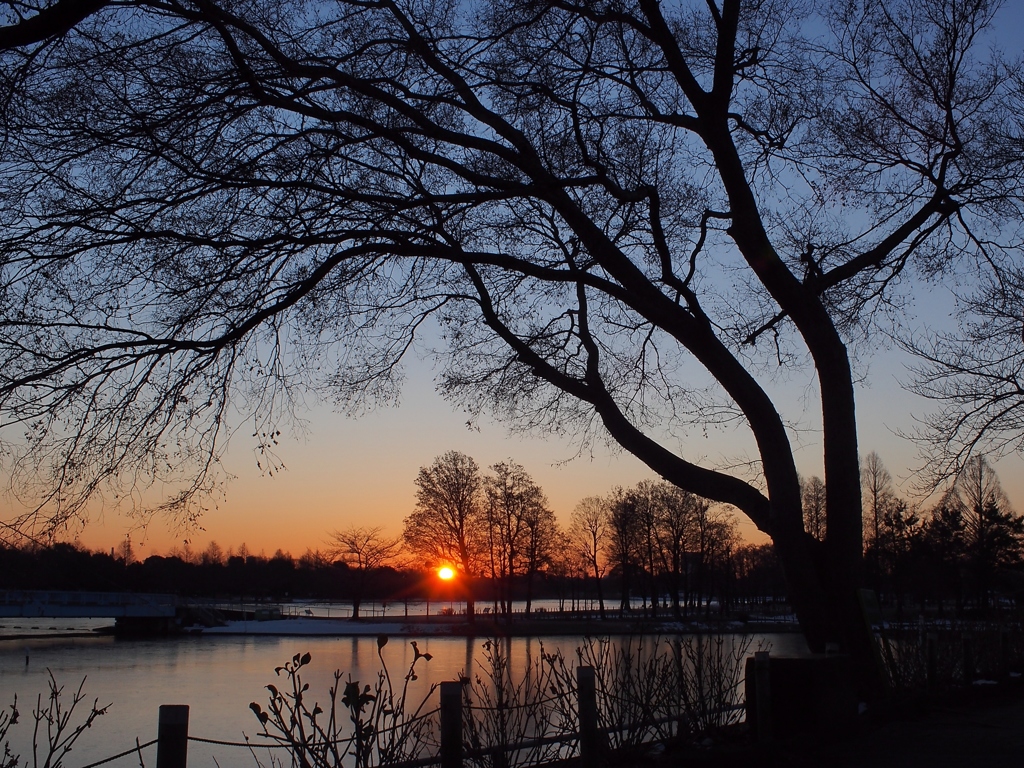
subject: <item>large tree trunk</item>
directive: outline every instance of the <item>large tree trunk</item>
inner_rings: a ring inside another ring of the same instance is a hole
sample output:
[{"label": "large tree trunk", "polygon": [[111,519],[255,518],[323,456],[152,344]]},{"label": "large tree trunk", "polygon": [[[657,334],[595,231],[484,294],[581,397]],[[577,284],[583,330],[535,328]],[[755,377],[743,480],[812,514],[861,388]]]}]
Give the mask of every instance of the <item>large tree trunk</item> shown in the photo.
[{"label": "large tree trunk", "polygon": [[791,538],[784,534],[775,537],[774,543],[788,583],[790,600],[810,650],[814,653],[825,653],[827,645],[832,644],[851,657],[858,693],[867,698],[876,698],[883,690],[882,674],[878,664],[872,631],[865,618],[856,587],[852,586],[842,566],[832,561],[826,544],[801,531],[799,535]]}]

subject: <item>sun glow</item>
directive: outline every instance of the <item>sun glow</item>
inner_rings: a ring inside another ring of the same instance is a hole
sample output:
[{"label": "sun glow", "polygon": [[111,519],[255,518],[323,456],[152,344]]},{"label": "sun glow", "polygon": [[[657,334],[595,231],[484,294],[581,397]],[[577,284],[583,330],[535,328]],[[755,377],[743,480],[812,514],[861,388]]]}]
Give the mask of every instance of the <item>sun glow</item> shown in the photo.
[{"label": "sun glow", "polygon": [[447,581],[453,579],[455,575],[455,571],[451,568],[446,566],[439,569],[438,572],[438,577],[442,580]]}]

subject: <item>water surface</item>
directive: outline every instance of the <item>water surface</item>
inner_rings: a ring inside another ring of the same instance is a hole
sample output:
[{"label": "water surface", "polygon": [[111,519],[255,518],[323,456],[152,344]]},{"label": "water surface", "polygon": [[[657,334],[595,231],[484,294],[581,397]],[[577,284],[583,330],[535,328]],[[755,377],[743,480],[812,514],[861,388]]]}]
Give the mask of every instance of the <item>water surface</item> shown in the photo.
[{"label": "water surface", "polygon": [[[0,639],[0,706],[8,707],[16,693],[22,721],[9,735],[13,750],[23,755],[21,765],[31,765],[32,712],[38,694],[47,692],[48,669],[65,689],[65,700],[85,677],[83,710],[95,700],[111,708],[82,738],[64,765],[77,768],[132,747],[137,736],[142,744],[156,737],[158,707],[162,704],[190,705],[190,735],[212,739],[243,742],[245,736],[255,739],[260,728],[248,705],[253,701],[267,705],[267,683],[282,684],[273,671],[297,654],[310,652],[313,662],[302,671],[314,700],[325,702],[336,668],[362,683],[373,684],[381,667],[376,638],[230,636],[126,639],[103,636],[82,638]],[[428,663],[417,662],[418,679],[410,682],[410,699],[420,701],[434,682],[455,679],[469,668],[478,673],[485,638],[423,637],[392,637],[381,652],[395,685],[400,685],[414,656],[410,641],[433,657]],[[580,637],[516,638],[498,641],[509,655],[512,669],[523,668],[543,650],[558,651],[574,662],[576,648],[585,640]],[[189,742],[189,765],[229,768],[257,765],[246,749]],[[807,651],[799,634],[765,635],[774,653],[786,656]],[[140,765],[137,755],[106,764],[118,768]],[[147,767],[155,765],[155,747],[143,751]]]}]

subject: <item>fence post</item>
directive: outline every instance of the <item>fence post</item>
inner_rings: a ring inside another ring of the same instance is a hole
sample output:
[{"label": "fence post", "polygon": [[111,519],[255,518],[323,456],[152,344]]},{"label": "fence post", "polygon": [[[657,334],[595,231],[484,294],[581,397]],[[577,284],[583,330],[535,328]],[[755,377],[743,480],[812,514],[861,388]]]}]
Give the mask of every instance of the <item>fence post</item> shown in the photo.
[{"label": "fence post", "polygon": [[160,705],[158,718],[158,739],[156,761],[156,768],[186,768],[187,754],[189,709],[189,705]]},{"label": "fence post", "polygon": [[929,632],[926,636],[926,679],[928,687],[933,687],[937,685],[937,654],[938,634],[935,632]]},{"label": "fence post", "polygon": [[580,760],[582,768],[595,768],[600,764],[602,749],[598,721],[595,668],[588,666],[580,666],[576,668],[578,703]]},{"label": "fence post", "polygon": [[754,655],[757,724],[757,742],[764,744],[770,743],[772,739],[772,721],[770,675],[770,655],[768,651],[757,651]]},{"label": "fence post", "polygon": [[450,681],[440,683],[440,746],[441,768],[462,768],[462,749],[463,745],[462,732],[462,683],[457,681]]}]

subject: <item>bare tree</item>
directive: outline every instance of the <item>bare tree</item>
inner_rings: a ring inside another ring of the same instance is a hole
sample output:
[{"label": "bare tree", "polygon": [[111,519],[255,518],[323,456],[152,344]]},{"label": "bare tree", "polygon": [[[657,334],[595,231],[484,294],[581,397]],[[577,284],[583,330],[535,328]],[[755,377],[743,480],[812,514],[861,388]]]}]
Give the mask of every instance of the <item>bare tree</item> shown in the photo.
[{"label": "bare tree", "polygon": [[632,501],[632,513],[635,517],[637,541],[638,574],[641,578],[643,609],[653,617],[657,615],[658,607],[659,544],[659,530],[662,508],[660,491],[656,482],[645,479],[629,490]]},{"label": "bare tree", "polygon": [[635,582],[642,568],[642,555],[643,549],[641,516],[637,513],[638,499],[631,491],[618,487],[609,494],[607,505],[607,516],[609,532],[607,543],[606,556],[611,569],[618,572],[620,587],[620,600],[619,611],[621,616],[631,609],[631,600]]},{"label": "bare tree", "polygon": [[[523,428],[570,430],[586,440],[606,435],[678,487],[740,510],[772,537],[811,648],[839,640],[871,679],[872,651],[855,596],[863,577],[859,451],[850,344],[875,331],[908,328],[906,299],[923,280],[978,285],[979,270],[999,270],[1019,256],[1022,173],[1015,67],[990,56],[982,38],[1000,3],[941,0],[770,0],[450,3],[338,1],[307,12],[298,0],[138,0],[85,14],[67,34],[0,52],[6,81],[0,196],[0,405],[17,491],[34,502],[7,530],[42,536],[77,518],[99,492],[135,499],[164,481],[181,489],[167,507],[200,513],[199,495],[215,486],[230,402],[250,413],[261,462],[272,456],[278,423],[306,387],[328,392],[346,410],[395,397],[400,361],[429,316],[440,323],[441,388],[473,409],[491,409]],[[804,365],[816,376],[827,514],[824,542],[804,533],[799,482],[786,418],[769,394],[774,370]],[[759,461],[752,473],[709,464],[674,447],[690,427],[727,422],[743,426]]]},{"label": "bare tree", "polygon": [[[467,582],[478,573],[480,557],[485,550],[483,538],[485,534],[482,505],[482,479],[477,463],[470,457],[457,451],[449,451],[435,459],[429,467],[421,467],[415,481],[417,503],[416,508],[404,521],[403,538],[408,547],[431,565],[453,565]],[[472,621],[475,604],[471,584],[466,586],[467,614]]]},{"label": "bare tree", "polygon": [[804,529],[818,541],[825,541],[827,534],[827,490],[823,481],[818,476],[813,476],[801,480],[801,496],[803,509]]},{"label": "bare tree", "polygon": [[688,554],[699,547],[699,538],[697,534],[698,521],[707,516],[710,506],[708,501],[684,490],[666,483],[660,483],[658,487],[659,510],[658,515],[658,544],[661,566],[667,578],[668,589],[674,612],[678,617],[681,613],[680,594],[689,592]]},{"label": "bare tree", "polygon": [[559,602],[559,611],[566,611],[566,600],[569,600],[570,609],[574,612],[582,609],[583,602],[586,598],[586,585],[590,575],[590,562],[586,559],[569,532],[565,530],[558,530],[556,536],[550,541],[551,550],[549,558],[548,572],[554,578]]},{"label": "bare tree", "polygon": [[334,531],[330,537],[330,552],[333,558],[346,564],[352,577],[352,620],[360,619],[359,614],[369,572],[394,562],[402,548],[402,537],[384,537],[381,527],[367,527],[351,526],[345,529]]},{"label": "bare tree", "polygon": [[211,540],[204,551],[200,554],[200,563],[203,565],[213,565],[217,566],[225,564],[226,559],[223,550],[215,540]]},{"label": "bare tree", "polygon": [[[960,289],[964,294],[958,313],[959,327],[956,332],[944,332],[933,338],[918,338],[905,342],[904,346],[920,358],[921,362],[915,367],[912,389],[937,403],[939,407],[913,435],[925,449],[928,489],[959,474],[976,455],[998,456],[1012,454],[1024,455],[1024,271],[1020,264],[1019,250],[1005,255],[996,249],[992,256],[1007,259],[1009,263],[1001,263],[999,271],[978,285],[971,284]],[[1024,110],[1024,80],[1018,71],[1015,111],[1019,116]],[[1018,125],[1014,134],[1018,156],[1024,155],[1024,125]]]},{"label": "bare tree", "polygon": [[712,598],[715,590],[715,580],[719,570],[730,561],[738,546],[738,535],[735,521],[729,511],[720,505],[713,505],[702,503],[694,506],[692,547],[695,558],[692,585],[687,602],[698,611],[703,607],[706,613],[710,615]]},{"label": "bare tree", "polygon": [[500,604],[501,611],[507,618],[511,618],[512,586],[515,577],[525,565],[525,556],[528,520],[534,513],[534,508],[545,503],[543,493],[521,465],[510,461],[495,464],[491,468],[493,474],[484,479],[486,501],[485,514],[491,577],[494,583],[496,606]]},{"label": "bare tree", "polygon": [[608,549],[608,540],[611,533],[606,500],[600,497],[586,497],[577,504],[571,516],[569,535],[573,545],[581,555],[595,581],[600,615],[603,620],[605,617],[605,607],[602,582],[606,572],[606,553]]},{"label": "bare tree", "polygon": [[551,565],[556,548],[561,540],[562,532],[553,512],[547,504],[547,500],[542,496],[541,503],[533,505],[527,509],[524,541],[525,587],[525,615],[531,614],[535,582],[538,576]]},{"label": "bare tree", "polygon": [[862,470],[862,484],[864,492],[864,504],[866,516],[869,523],[869,532],[868,543],[877,542],[880,535],[880,529],[885,516],[887,503],[893,494],[892,477],[877,453],[872,451],[864,459]]}]

